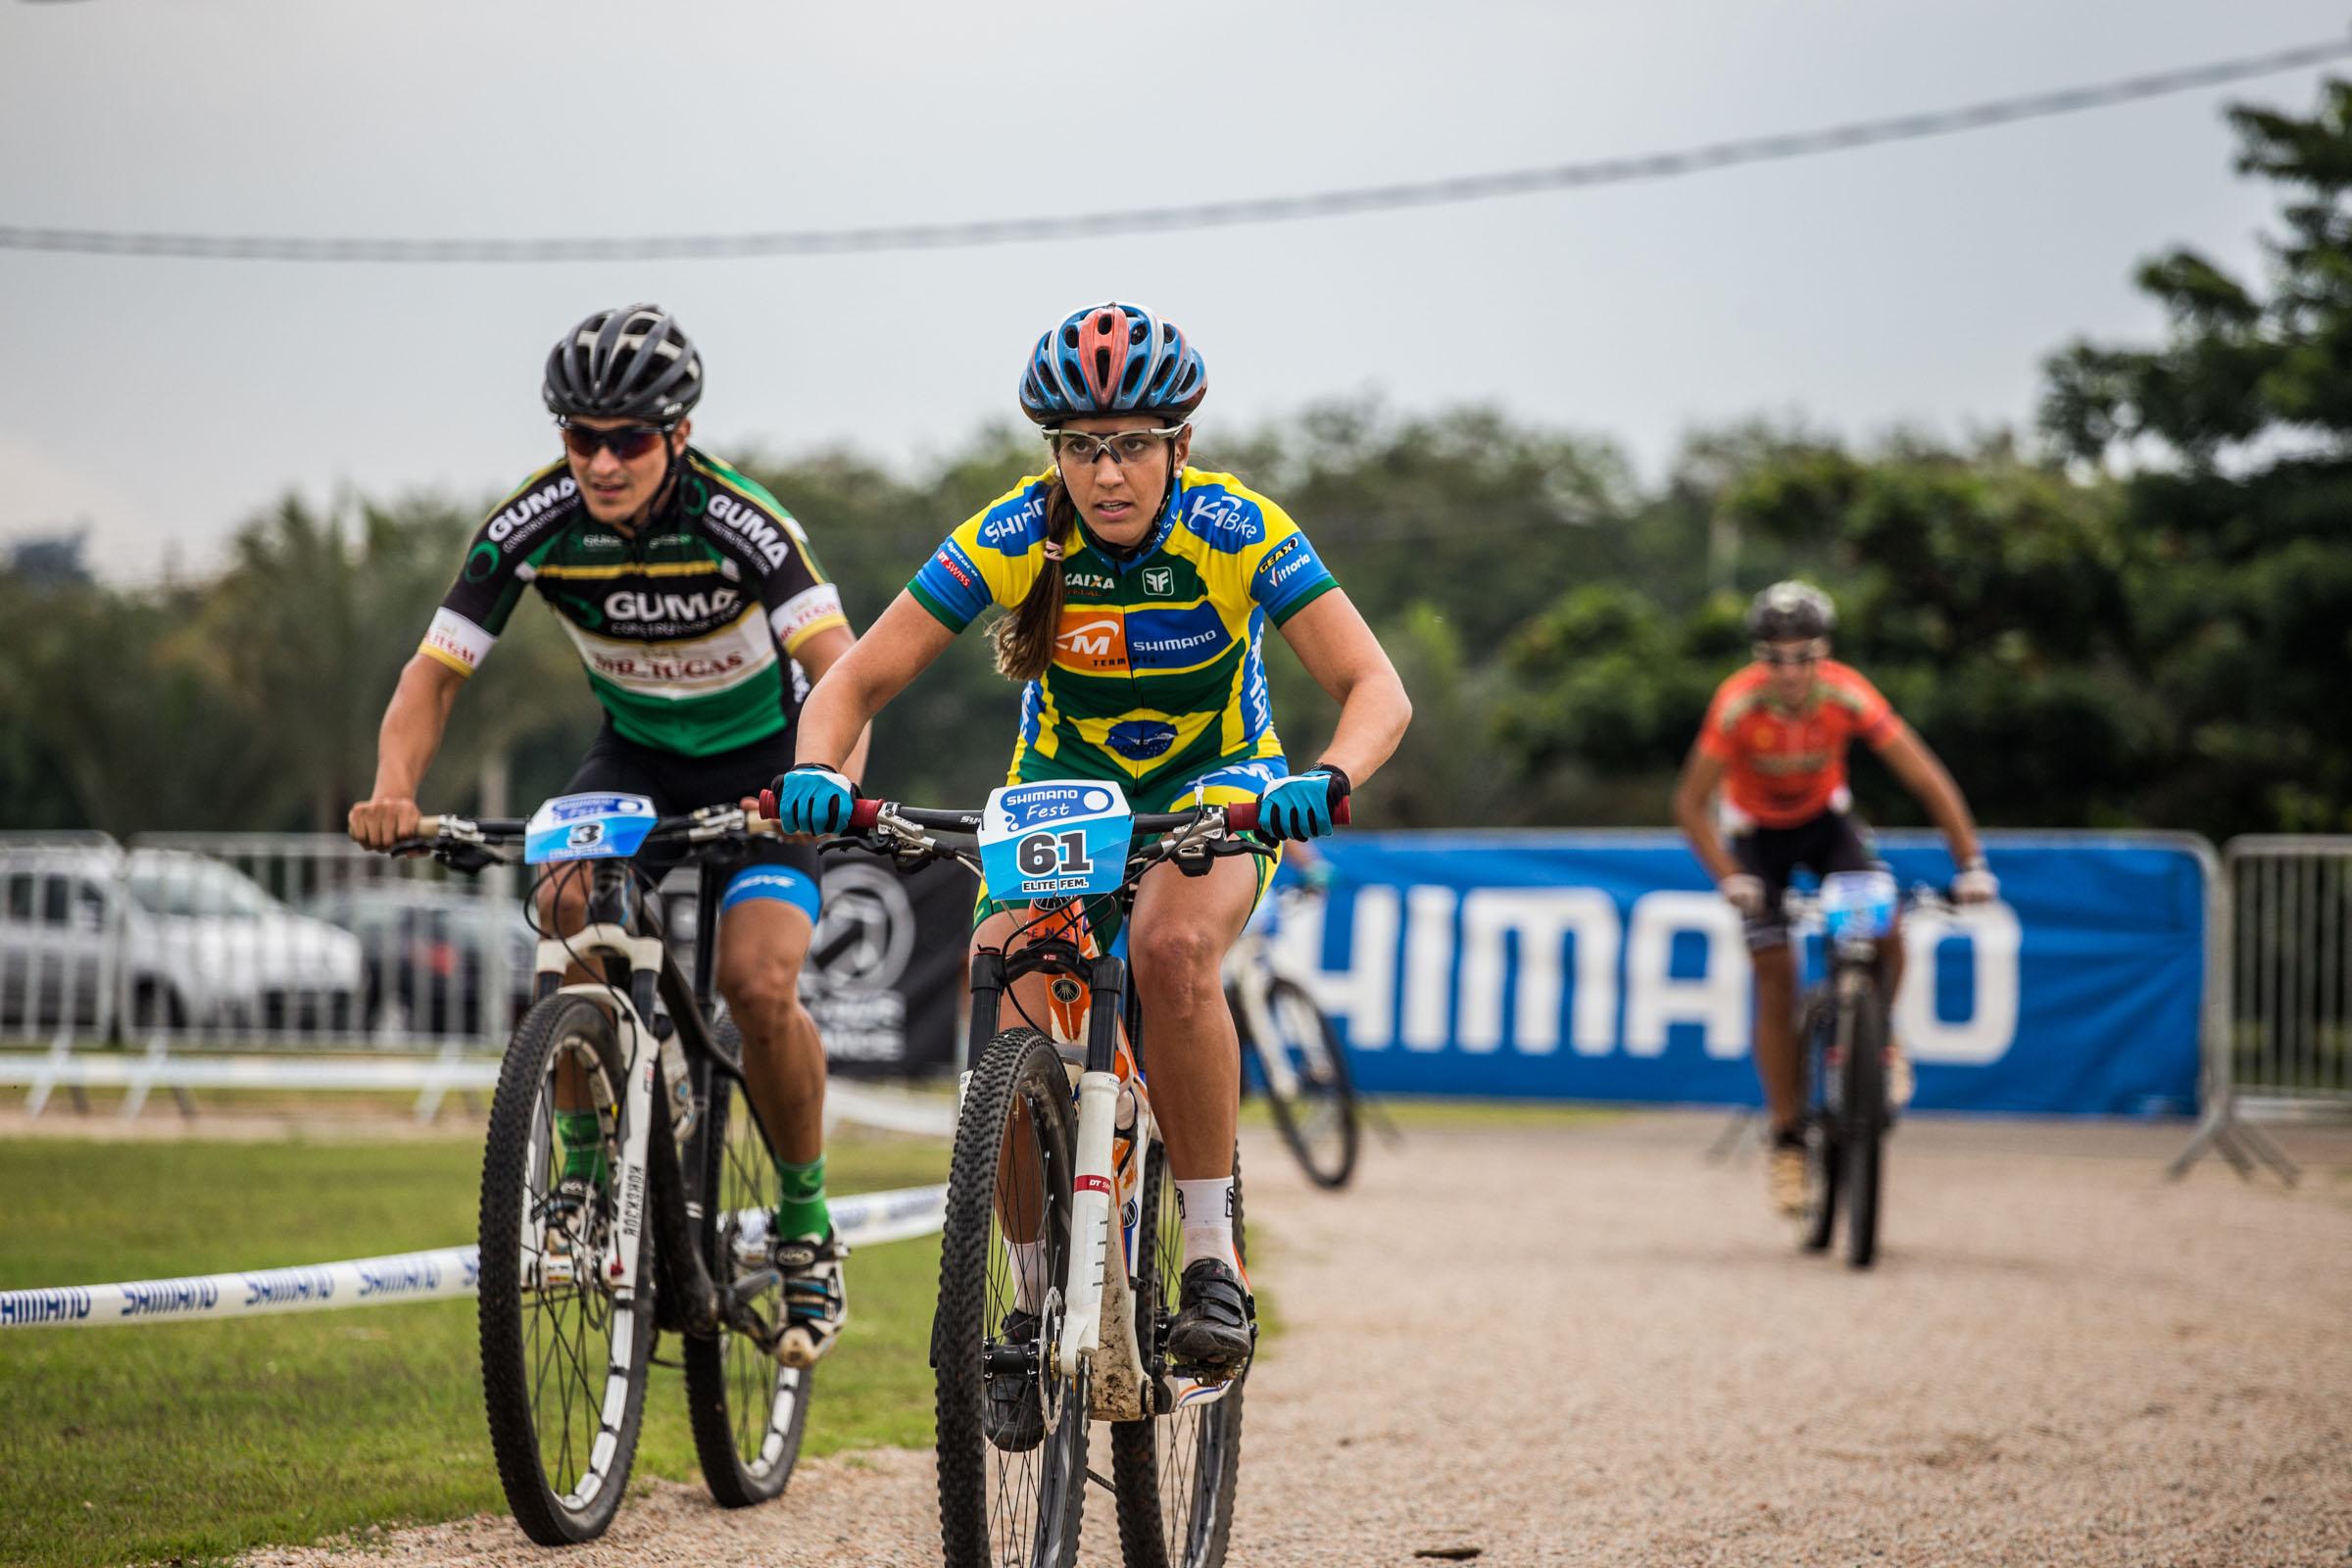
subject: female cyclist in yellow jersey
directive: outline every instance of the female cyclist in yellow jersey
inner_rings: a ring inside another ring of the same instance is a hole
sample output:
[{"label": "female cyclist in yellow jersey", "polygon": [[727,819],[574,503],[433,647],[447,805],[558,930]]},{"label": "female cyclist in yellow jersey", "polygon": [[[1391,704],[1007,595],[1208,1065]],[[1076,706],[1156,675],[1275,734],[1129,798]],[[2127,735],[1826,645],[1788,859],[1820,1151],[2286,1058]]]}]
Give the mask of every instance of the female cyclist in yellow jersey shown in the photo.
[{"label": "female cyclist in yellow jersey", "polygon": [[[1180,331],[1140,307],[1112,302],[1076,312],[1040,339],[1020,387],[1023,410],[1042,428],[1055,462],[959,528],[810,695],[798,729],[797,766],[775,784],[787,830],[830,833],[846,826],[854,790],[840,770],[863,727],[991,604],[1009,612],[993,627],[1000,669],[1025,685],[1013,778],[1113,778],[1144,810],[1255,798],[1268,831],[1300,841],[1331,831],[1331,805],[1389,760],[1409,721],[1410,704],[1389,658],[1287,514],[1229,476],[1188,468],[1192,416],[1205,393],[1205,367]],[[1172,1354],[1207,1365],[1238,1365],[1249,1353],[1251,1326],[1228,1217],[1240,1072],[1238,1042],[1220,984],[1220,963],[1263,891],[1259,860],[1235,857],[1195,878],[1161,867],[1146,875],[1137,895],[1128,956],[1147,1023],[1152,1096],[1185,1214],[1182,1302],[1169,1342]],[[1342,711],[1315,767],[1290,773],[1268,712],[1259,637],[1270,619]],[[1001,911],[980,922],[973,944],[1002,947],[1016,922]],[[1023,1001],[1031,1017],[1046,1017],[1042,990]]]}]

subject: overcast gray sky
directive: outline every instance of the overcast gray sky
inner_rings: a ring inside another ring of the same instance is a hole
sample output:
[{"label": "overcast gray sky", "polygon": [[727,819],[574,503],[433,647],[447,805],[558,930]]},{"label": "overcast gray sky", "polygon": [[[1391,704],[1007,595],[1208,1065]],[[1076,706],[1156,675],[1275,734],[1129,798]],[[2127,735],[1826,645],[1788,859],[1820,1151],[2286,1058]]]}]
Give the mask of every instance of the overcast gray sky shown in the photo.
[{"label": "overcast gray sky", "polygon": [[[902,256],[442,267],[0,256],[0,541],[87,518],[101,570],[134,580],[206,565],[237,522],[280,494],[431,487],[469,498],[506,485],[556,452],[536,392],[547,344],[588,309],[645,297],[673,308],[705,350],[710,387],[697,437],[717,453],[853,442],[891,460],[922,460],[1007,413],[1027,346],[1061,313],[1107,294],[1144,300],[1187,328],[1211,366],[1210,428],[1371,389],[1411,410],[1473,400],[1618,438],[1653,472],[1694,424],[1794,411],[1855,434],[1906,420],[1948,433],[2031,416],[2041,356],[2073,335],[2148,336],[2158,318],[2129,283],[2136,260],[2180,241],[2251,269],[2271,200],[2233,172],[2221,104],[2238,97],[2308,107],[2317,71],[1909,145],[1636,185],[1267,227]],[[644,235],[1004,217],[1265,195],[1609,157],[2060,87],[2327,38],[2344,28],[2343,9],[2307,0],[1577,0],[1577,4],[1226,3],[1140,6],[447,0],[0,0],[0,224],[344,236]]]}]

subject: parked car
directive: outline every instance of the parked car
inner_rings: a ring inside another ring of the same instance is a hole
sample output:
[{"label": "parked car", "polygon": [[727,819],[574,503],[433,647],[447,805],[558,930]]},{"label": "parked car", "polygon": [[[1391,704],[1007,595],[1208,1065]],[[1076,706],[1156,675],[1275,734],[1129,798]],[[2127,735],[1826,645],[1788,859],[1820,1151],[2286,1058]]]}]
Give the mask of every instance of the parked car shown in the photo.
[{"label": "parked car", "polygon": [[[388,881],[340,887],[304,901],[302,910],[353,934],[362,946],[366,974],[361,1015],[365,1029],[382,1035],[506,1036],[530,1002],[536,940],[518,901],[503,901],[431,882]],[[492,956],[503,948],[504,975],[498,982],[503,999],[485,1025],[482,1004]]]},{"label": "parked car", "polygon": [[328,923],[294,911],[233,866],[211,857],[180,850],[122,849],[106,842],[0,845],[0,1032],[54,1026],[67,1018],[82,1027],[200,1029],[210,1031],[342,1031],[357,1025],[364,974],[359,941]]}]

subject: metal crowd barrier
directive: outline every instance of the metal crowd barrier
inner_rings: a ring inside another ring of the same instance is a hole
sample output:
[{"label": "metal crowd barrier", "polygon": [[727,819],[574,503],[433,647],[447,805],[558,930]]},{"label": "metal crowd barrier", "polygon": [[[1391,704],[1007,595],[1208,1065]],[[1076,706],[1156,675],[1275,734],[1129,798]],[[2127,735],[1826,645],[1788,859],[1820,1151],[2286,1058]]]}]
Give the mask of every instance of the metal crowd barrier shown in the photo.
[{"label": "metal crowd barrier", "polygon": [[[530,1000],[536,940],[525,916],[519,872],[501,865],[474,876],[451,873],[424,857],[398,860],[367,852],[338,835],[169,833],[134,836],[126,845],[99,832],[0,833],[0,1084],[26,1088],[25,1110],[38,1115],[61,1092],[85,1109],[90,1089],[121,1090],[122,1114],[135,1117],[159,1089],[193,1114],[196,1090],[337,1090],[414,1093],[418,1119],[430,1119],[451,1093],[472,1100],[495,1085],[499,1053]],[[928,1137],[942,1134],[952,1112],[942,1102],[832,1082],[827,1116]],[[692,930],[688,910],[672,906],[678,934]]]},{"label": "metal crowd barrier", "polygon": [[2209,1042],[2202,1123],[2171,1170],[2178,1176],[2209,1150],[2219,1152],[2243,1175],[2259,1160],[2292,1183],[2297,1168],[2259,1123],[2352,1117],[2352,836],[2256,835],[2232,839],[2224,848],[2226,912],[2222,949],[2208,968],[2219,1025]]},{"label": "metal crowd barrier", "polygon": [[510,870],[496,869],[476,878],[449,875],[428,859],[386,859],[332,834],[141,835],[124,846],[102,834],[0,834],[0,1039],[67,1048],[78,1041],[239,1051],[287,1047],[440,1052],[454,1042],[495,1050],[527,1001],[532,940]]}]

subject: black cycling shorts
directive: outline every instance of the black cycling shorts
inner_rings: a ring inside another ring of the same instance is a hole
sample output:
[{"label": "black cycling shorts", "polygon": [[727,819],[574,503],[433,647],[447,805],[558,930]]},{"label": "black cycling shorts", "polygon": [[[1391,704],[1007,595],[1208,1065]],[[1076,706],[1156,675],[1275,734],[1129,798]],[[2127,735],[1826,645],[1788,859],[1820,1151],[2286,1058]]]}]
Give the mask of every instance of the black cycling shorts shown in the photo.
[{"label": "black cycling shorts", "polygon": [[[755,797],[794,762],[790,730],[737,749],[702,758],[656,750],[617,735],[608,720],[564,788],[566,794],[609,792],[647,796],[658,813],[667,815]],[[721,908],[755,898],[771,898],[803,909],[813,923],[820,910],[821,876],[815,840],[760,838],[716,863],[728,874]],[[656,883],[684,858],[688,846],[679,843],[650,845],[635,861]]]},{"label": "black cycling shorts", "polygon": [[1752,827],[1731,839],[1729,849],[1742,869],[1762,880],[1765,896],[1761,912],[1744,922],[1747,944],[1752,952],[1785,946],[1789,932],[1782,902],[1793,871],[1802,866],[1820,877],[1834,872],[1870,870],[1884,867],[1867,825],[1853,812],[1832,809],[1802,824],[1788,828]]}]

